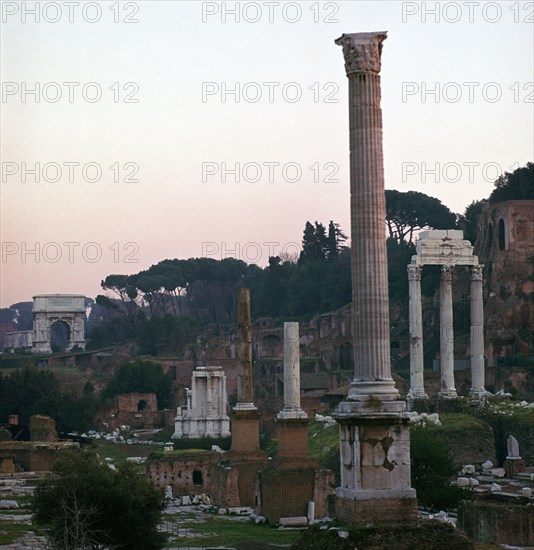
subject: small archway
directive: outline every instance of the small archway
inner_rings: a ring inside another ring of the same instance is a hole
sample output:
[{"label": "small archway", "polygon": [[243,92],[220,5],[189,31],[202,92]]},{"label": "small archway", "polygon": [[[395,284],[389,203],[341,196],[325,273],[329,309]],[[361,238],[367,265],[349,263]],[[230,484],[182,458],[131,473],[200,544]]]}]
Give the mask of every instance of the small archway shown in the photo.
[{"label": "small archway", "polygon": [[65,352],[70,341],[70,336],[71,332],[70,327],[68,323],[62,320],[57,320],[50,325],[50,344],[52,352]]},{"label": "small archway", "polygon": [[193,473],[192,479],[193,481],[193,485],[198,486],[202,486],[203,484],[203,478],[202,471],[198,470],[194,470]]},{"label": "small archway", "polygon": [[140,412],[145,411],[147,408],[147,404],[146,400],[143,399],[139,401],[137,405],[137,411]]}]

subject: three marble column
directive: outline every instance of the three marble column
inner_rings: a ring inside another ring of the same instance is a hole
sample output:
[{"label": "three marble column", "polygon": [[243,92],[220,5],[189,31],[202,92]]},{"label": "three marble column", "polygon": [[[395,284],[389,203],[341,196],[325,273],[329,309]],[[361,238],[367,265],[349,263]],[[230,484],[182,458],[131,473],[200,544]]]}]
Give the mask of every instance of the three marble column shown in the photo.
[{"label": "three marble column", "polygon": [[[423,339],[423,325],[421,301],[421,288],[420,283],[422,266],[412,263],[408,267],[409,288],[410,344],[410,389],[408,393],[408,400],[428,398],[424,388]],[[454,377],[454,342],[452,286],[453,265],[442,265],[440,288],[440,352],[441,384],[440,397],[453,398],[457,396]],[[471,359],[471,382],[470,397],[481,397],[486,393],[484,377],[483,301],[482,296],[482,265],[476,264],[471,266],[470,303],[471,325],[470,333]]]}]

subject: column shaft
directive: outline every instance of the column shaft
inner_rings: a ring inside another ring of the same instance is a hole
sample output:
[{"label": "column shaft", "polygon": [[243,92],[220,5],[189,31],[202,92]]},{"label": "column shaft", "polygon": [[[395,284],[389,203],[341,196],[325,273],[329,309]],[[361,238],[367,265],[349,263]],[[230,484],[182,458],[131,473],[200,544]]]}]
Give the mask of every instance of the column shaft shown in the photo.
[{"label": "column shaft", "polygon": [[443,265],[442,270],[440,289],[440,347],[441,387],[440,396],[445,397],[456,397],[457,395],[455,388],[454,373],[454,343],[453,320],[452,281],[453,266],[447,265]]},{"label": "column shaft", "polygon": [[482,280],[482,265],[472,266],[471,289],[471,322],[470,337],[471,359],[471,384],[470,395],[480,397],[485,394],[484,349],[484,322],[483,303]]},{"label": "column shaft", "polygon": [[238,365],[237,376],[237,403],[245,403],[252,404],[253,400],[252,383],[252,335],[250,309],[250,292],[248,288],[241,288],[237,290],[237,346],[236,346]]},{"label": "column shaft", "polygon": [[301,409],[300,402],[300,360],[299,337],[299,324],[296,322],[284,322],[284,409],[278,413],[277,418],[307,418],[306,413]]},{"label": "column shaft", "polygon": [[410,347],[410,387],[408,395],[408,399],[424,399],[428,398],[424,388],[424,364],[422,315],[421,294],[421,267],[414,265],[408,265],[409,289],[409,325]]},{"label": "column shaft", "polygon": [[364,401],[372,394],[384,400],[394,400],[398,394],[391,377],[387,259],[384,221],[385,217],[384,168],[382,141],[382,124],[380,80],[380,54],[385,34],[367,34],[342,35],[336,42],[343,47],[349,86],[350,169],[351,191],[352,320],[353,324],[355,373],[349,396],[349,400]]}]

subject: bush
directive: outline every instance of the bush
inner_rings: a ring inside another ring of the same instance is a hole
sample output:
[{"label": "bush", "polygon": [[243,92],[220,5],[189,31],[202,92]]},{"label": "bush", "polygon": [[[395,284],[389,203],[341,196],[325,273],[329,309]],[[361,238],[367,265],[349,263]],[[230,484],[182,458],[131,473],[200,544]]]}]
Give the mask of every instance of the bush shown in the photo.
[{"label": "bush", "polygon": [[157,529],[165,501],[148,479],[138,477],[132,464],[126,463],[114,472],[106,464],[102,464],[92,451],[64,452],[58,459],[53,469],[53,475],[40,482],[33,496],[34,522],[48,528],[48,536],[54,548],[65,550],[81,550],[105,547],[119,547],[128,550],[156,550],[162,547],[165,538]]},{"label": "bush", "polygon": [[412,486],[416,491],[419,504],[434,511],[456,508],[460,501],[470,498],[472,494],[470,490],[459,488],[450,484],[450,477],[457,473],[448,444],[434,432],[422,427],[413,427],[411,431],[411,462]]}]

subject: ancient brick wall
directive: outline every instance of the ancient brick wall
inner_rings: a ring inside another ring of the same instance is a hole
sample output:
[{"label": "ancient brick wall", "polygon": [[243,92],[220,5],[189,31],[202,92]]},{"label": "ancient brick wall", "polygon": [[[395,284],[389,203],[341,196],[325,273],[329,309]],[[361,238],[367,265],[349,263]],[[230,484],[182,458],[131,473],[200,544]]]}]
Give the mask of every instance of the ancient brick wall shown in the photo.
[{"label": "ancient brick wall", "polygon": [[334,497],[334,511],[335,517],[339,520],[360,525],[370,523],[398,522],[407,521],[415,521],[417,517],[417,502],[415,499],[391,498],[381,498],[360,501],[336,497]]},{"label": "ancient brick wall", "polygon": [[34,415],[30,417],[29,421],[30,441],[54,442],[58,441],[55,421],[51,417],[40,415]]},{"label": "ancient brick wall", "polygon": [[315,470],[314,485],[313,499],[315,503],[315,518],[322,518],[329,515],[329,507],[328,503],[331,495],[335,495],[335,478],[333,470],[322,469],[320,470]]},{"label": "ancient brick wall", "polygon": [[270,523],[277,523],[280,517],[307,516],[308,501],[313,500],[315,471],[311,469],[278,469],[268,468],[258,473],[260,494],[258,499],[260,504],[260,513],[266,517]]},{"label": "ancient brick wall", "polygon": [[534,546],[534,507],[525,503],[521,504],[510,502],[494,500],[465,502],[460,505],[458,512],[458,525],[475,543],[516,545],[525,546]]},{"label": "ancient brick wall", "polygon": [[212,491],[212,484],[213,470],[215,465],[220,459],[220,453],[208,452],[203,453],[195,453],[172,456],[150,460],[147,464],[147,471],[150,478],[157,487],[163,488],[169,485],[173,488],[173,493],[174,497],[195,494],[206,494],[211,495]]},{"label": "ancient brick wall", "polygon": [[214,503],[220,506],[228,507],[240,505],[238,480],[239,476],[239,470],[233,467],[227,462],[216,464],[212,471],[212,491],[211,496]]}]

